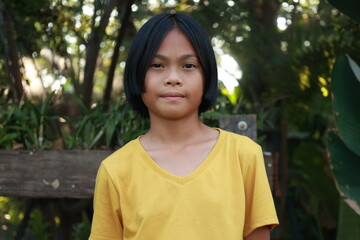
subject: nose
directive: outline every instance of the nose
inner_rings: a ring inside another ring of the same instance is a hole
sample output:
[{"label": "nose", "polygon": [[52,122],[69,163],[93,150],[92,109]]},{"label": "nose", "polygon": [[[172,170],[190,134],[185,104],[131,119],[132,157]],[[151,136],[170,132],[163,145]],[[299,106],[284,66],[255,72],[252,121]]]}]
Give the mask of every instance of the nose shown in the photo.
[{"label": "nose", "polygon": [[165,85],[170,86],[181,86],[182,84],[181,76],[180,75],[177,70],[173,69],[175,70],[170,70],[168,75],[165,81]]}]

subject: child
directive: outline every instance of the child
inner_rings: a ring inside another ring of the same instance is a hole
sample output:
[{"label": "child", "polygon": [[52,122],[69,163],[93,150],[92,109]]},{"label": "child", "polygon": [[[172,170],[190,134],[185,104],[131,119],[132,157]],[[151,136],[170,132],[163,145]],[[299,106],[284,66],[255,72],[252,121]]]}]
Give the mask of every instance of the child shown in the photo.
[{"label": "child", "polygon": [[139,31],[130,50],[124,76],[125,93],[130,104],[141,116],[150,118],[150,130],[145,134],[130,142],[103,161],[99,169],[96,182],[94,202],[94,212],[90,240],[113,240],[117,239],[132,240],[228,240],[252,239],[261,240],[270,239],[270,231],[278,222],[266,175],[261,147],[248,138],[218,129],[210,128],[199,121],[199,114],[209,109],[213,104],[217,96],[217,68],[211,43],[202,28],[190,17],[179,13],[158,15],[150,19]]}]

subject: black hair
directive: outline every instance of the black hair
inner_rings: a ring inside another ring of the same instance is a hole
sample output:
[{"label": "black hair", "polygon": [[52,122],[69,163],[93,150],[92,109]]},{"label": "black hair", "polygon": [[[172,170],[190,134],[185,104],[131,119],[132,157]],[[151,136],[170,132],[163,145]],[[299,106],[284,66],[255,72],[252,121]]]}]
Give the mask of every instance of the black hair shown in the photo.
[{"label": "black hair", "polygon": [[149,114],[147,108],[142,100],[141,94],[145,92],[144,82],[147,71],[163,40],[168,32],[176,28],[180,30],[186,35],[196,51],[198,59],[204,74],[204,92],[202,101],[199,107],[199,114],[210,109],[215,102],[217,97],[218,85],[217,67],[214,52],[210,40],[206,33],[194,19],[184,14],[178,13],[163,13],[150,18],[140,29],[134,39],[128,55],[124,75],[124,89],[127,100],[133,109],[144,118],[148,118]]}]

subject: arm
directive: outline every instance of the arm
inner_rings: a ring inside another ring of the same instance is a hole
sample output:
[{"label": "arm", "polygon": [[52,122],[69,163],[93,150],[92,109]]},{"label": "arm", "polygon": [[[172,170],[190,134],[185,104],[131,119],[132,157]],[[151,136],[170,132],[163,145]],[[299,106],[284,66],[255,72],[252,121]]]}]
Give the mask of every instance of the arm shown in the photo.
[{"label": "arm", "polygon": [[122,234],[123,236],[122,227],[122,221],[119,201],[120,197],[118,194],[116,187],[111,180],[108,173],[102,164],[99,169],[97,175],[94,196],[94,212],[91,229],[91,234],[88,240],[97,240],[101,239],[104,240],[108,239],[115,240],[122,240]]},{"label": "arm", "polygon": [[246,240],[269,240],[270,236],[269,231],[277,225],[278,225],[278,221],[271,191],[266,173],[262,150],[259,145],[257,148],[253,149],[254,154],[249,154],[247,164],[244,169],[244,181],[246,204],[244,234]]},{"label": "arm", "polygon": [[264,226],[256,229],[246,237],[245,236],[244,240],[270,240],[270,230],[268,226]]}]

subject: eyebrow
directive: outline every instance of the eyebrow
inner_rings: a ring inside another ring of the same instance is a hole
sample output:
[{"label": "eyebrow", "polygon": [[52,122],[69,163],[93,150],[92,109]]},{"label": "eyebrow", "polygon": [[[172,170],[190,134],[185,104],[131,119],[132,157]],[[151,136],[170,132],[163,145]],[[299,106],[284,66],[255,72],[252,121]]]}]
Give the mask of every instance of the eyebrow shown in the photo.
[{"label": "eyebrow", "polygon": [[[186,54],[184,55],[183,55],[179,58],[182,60],[183,60],[194,57],[197,58],[199,58],[194,54]],[[158,58],[163,60],[167,60],[169,58],[165,56],[160,54],[156,54],[154,57],[154,58]]]}]

